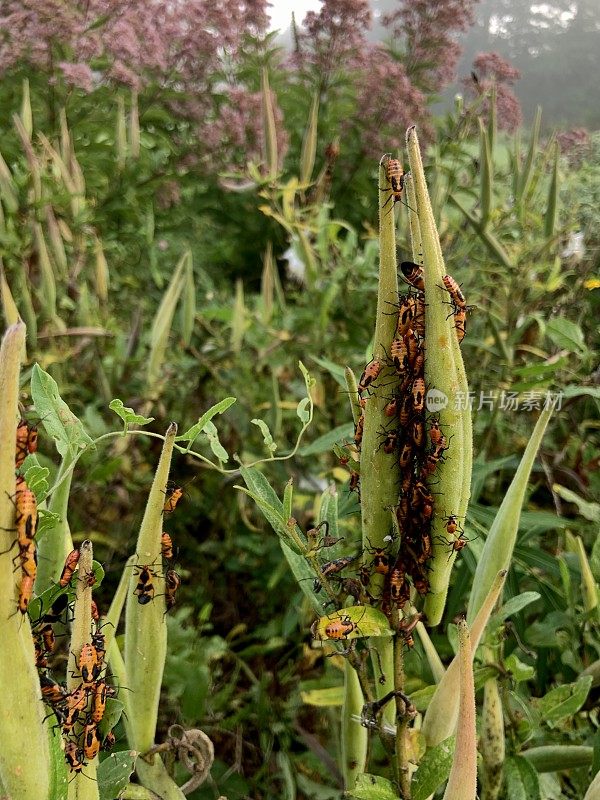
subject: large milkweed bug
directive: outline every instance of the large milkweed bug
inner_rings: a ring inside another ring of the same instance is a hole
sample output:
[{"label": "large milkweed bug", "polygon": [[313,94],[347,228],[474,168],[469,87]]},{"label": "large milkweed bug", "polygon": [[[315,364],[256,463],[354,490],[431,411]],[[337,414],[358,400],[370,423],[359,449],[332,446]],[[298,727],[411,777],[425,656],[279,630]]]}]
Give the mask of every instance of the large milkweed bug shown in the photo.
[{"label": "large milkweed bug", "polygon": [[77,567],[79,561],[80,555],[79,549],[74,549],[67,555],[59,581],[59,585],[64,588],[68,585],[74,572]]},{"label": "large milkweed bug", "polygon": [[107,683],[103,680],[99,680],[94,684],[93,691],[92,705],[91,720],[97,724],[102,720],[105,712],[107,695]]},{"label": "large milkweed bug", "polygon": [[170,536],[167,532],[163,532],[161,536],[161,554],[162,558],[168,561],[172,560],[173,556],[173,550],[172,541]]},{"label": "large milkweed bug", "polygon": [[138,603],[144,605],[149,603],[154,597],[155,591],[152,580],[157,575],[153,570],[151,565],[138,565],[137,569],[138,571],[133,574],[139,578],[138,583],[134,591],[134,595],[138,597]]},{"label": "large milkweed bug", "polygon": [[404,338],[397,338],[392,341],[390,348],[390,357],[397,375],[402,378],[406,375],[410,365],[407,346]]},{"label": "large milkweed bug", "polygon": [[377,359],[374,359],[367,364],[360,378],[358,385],[358,393],[360,397],[367,388],[372,385],[379,375],[383,367],[383,363]]},{"label": "large milkweed bug", "polygon": [[67,710],[66,716],[62,724],[63,732],[70,733],[78,719],[80,712],[84,710],[87,704],[87,689],[82,684],[64,698]]},{"label": "large milkweed bug", "polygon": [[101,743],[101,740],[97,730],[97,726],[95,722],[92,722],[85,725],[83,733],[83,741],[84,745],[83,747],[85,759],[86,758],[91,761],[96,757],[99,751]]},{"label": "large milkweed bug", "polygon": [[165,574],[165,594],[166,610],[168,611],[175,606],[175,595],[181,583],[181,578],[175,570],[169,569]]},{"label": "large milkweed bug", "polygon": [[369,540],[369,548],[365,551],[374,557],[368,566],[372,567],[374,572],[386,576],[390,569],[390,559],[385,548],[381,548],[373,547]]},{"label": "large milkweed bug", "polygon": [[23,575],[19,589],[18,610],[24,615],[27,611],[28,606],[32,596],[34,581],[36,576]]},{"label": "large milkweed bug", "polygon": [[417,302],[416,298],[410,295],[403,295],[399,297],[398,312],[398,320],[395,334],[396,338],[402,338],[411,328],[417,312]]},{"label": "large milkweed bug", "polygon": [[437,445],[440,442],[443,435],[440,427],[440,423],[438,418],[432,418],[430,421],[430,426],[428,432],[430,440],[433,445]]},{"label": "large milkweed bug", "polygon": [[466,301],[459,285],[453,277],[449,275],[444,275],[442,280],[445,288],[450,294],[452,302],[457,309],[466,309]]},{"label": "large milkweed bug", "polygon": [[36,426],[30,426],[26,420],[21,419],[17,425],[16,434],[16,444],[15,465],[16,469],[20,468],[28,454],[36,452],[37,448],[38,431]]},{"label": "large milkweed bug", "polygon": [[389,574],[389,581],[390,597],[396,606],[403,606],[410,598],[410,588],[407,582],[404,569],[396,562]]},{"label": "large milkweed bug", "polygon": [[364,427],[364,422],[365,418],[364,413],[362,413],[358,418],[355,428],[354,439],[354,443],[357,449],[360,449],[362,442]]},{"label": "large milkweed bug", "polygon": [[64,755],[71,772],[80,773],[87,764],[83,761],[84,755],[83,751],[76,742],[68,741],[65,744]]},{"label": "large milkweed bug", "polygon": [[422,292],[424,291],[424,282],[423,277],[424,271],[423,267],[412,262],[402,262],[400,268],[404,277],[407,282]]},{"label": "large milkweed bug", "polygon": [[460,308],[454,313],[455,327],[459,344],[462,342],[466,333],[466,308]]},{"label": "large milkweed bug", "polygon": [[[394,203],[401,201],[401,196],[404,186],[404,170],[399,160],[389,158],[388,153],[382,157],[381,161],[385,160],[385,171],[386,177],[391,187],[391,194],[384,206],[392,199]],[[384,188],[382,191],[386,191]]]},{"label": "large milkweed bug", "polygon": [[419,622],[424,617],[424,613],[417,613],[411,618],[407,617],[400,621],[397,628],[398,632],[402,637],[407,647],[412,648],[414,645],[414,641],[413,632]]},{"label": "large milkweed bug", "polygon": [[77,664],[82,680],[83,686],[89,688],[98,678],[102,669],[102,661],[99,657],[98,651],[92,643],[87,643],[82,646],[79,658]]},{"label": "large milkweed bug", "polygon": [[163,509],[163,513],[172,513],[175,509],[179,500],[180,500],[183,494],[183,488],[179,486],[173,486],[171,487],[167,487],[166,492],[166,497]]},{"label": "large milkweed bug", "polygon": [[115,744],[116,738],[114,733],[111,729],[106,735],[102,744],[102,749],[106,751],[110,751]]},{"label": "large milkweed bug", "polygon": [[414,444],[417,449],[422,449],[425,439],[424,420],[419,416],[413,420],[411,431],[412,440]]},{"label": "large milkweed bug", "polygon": [[[360,620],[356,622],[353,622],[349,615],[344,615],[329,622],[325,627],[324,631],[327,638],[335,640],[347,639],[350,634],[354,632],[358,632],[358,627]],[[361,620],[367,610],[365,609],[361,618]]]},{"label": "large milkweed bug", "polygon": [[418,378],[413,381],[411,392],[412,396],[412,403],[414,411],[421,413],[423,411],[425,398],[425,383],[423,378]]},{"label": "large milkweed bug", "polygon": [[42,700],[52,707],[64,705],[67,703],[67,693],[64,687],[46,675],[42,674],[40,677],[40,683],[42,694]]},{"label": "large milkweed bug", "polygon": [[[356,560],[359,556],[355,555],[356,556],[344,556],[334,560],[325,563],[320,566],[320,570],[323,576],[327,577],[332,575],[336,575]],[[322,585],[319,578],[315,578],[313,584],[313,590],[316,594],[322,589]]]}]

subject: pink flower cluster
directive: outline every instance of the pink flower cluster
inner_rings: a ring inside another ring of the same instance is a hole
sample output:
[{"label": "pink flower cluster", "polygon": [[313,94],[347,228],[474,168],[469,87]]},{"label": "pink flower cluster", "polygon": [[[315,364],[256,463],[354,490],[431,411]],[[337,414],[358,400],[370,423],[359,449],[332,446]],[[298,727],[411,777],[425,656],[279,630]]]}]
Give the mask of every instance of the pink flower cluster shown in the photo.
[{"label": "pink flower cluster", "polygon": [[[473,61],[473,70],[471,78],[462,80],[470,94],[482,94],[488,92],[494,83],[496,88],[496,102],[498,126],[502,129],[512,132],[521,124],[522,116],[520,102],[512,90],[513,83],[520,78],[521,73],[497,53],[479,53]],[[487,114],[488,108],[488,102],[486,99],[482,113]]]},{"label": "pink flower cluster", "polygon": [[454,78],[456,66],[461,50],[455,38],[457,33],[466,31],[474,21],[473,10],[476,0],[399,0],[397,10],[384,16],[382,21],[401,46],[408,75],[415,85],[427,92],[438,92]]},{"label": "pink flower cluster", "polygon": [[[66,80],[87,92],[93,88],[91,68],[98,70],[98,80],[106,78],[137,88],[155,79],[177,81],[180,85],[202,87],[220,64],[223,52],[231,53],[240,46],[245,32],[264,32],[268,24],[265,0],[88,0],[84,3],[73,0],[4,0],[0,8],[0,24],[3,34],[0,43],[0,74],[23,62],[53,72],[54,65],[58,63]],[[64,58],[67,53],[77,54],[73,63]]]},{"label": "pink flower cluster", "polygon": [[581,163],[590,152],[591,146],[591,141],[589,132],[583,128],[576,128],[568,131],[562,131],[557,134],[557,140],[559,144],[561,154],[566,157],[571,167],[578,167]]}]

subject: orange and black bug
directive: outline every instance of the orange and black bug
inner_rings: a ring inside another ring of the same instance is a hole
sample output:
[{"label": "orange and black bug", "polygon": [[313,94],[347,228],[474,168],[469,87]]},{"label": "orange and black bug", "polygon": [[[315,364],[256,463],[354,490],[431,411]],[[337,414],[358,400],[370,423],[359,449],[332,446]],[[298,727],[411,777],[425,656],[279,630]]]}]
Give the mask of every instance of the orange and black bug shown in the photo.
[{"label": "orange and black bug", "polygon": [[151,580],[157,575],[152,569],[151,565],[144,565],[136,567],[138,571],[133,574],[139,578],[138,583],[134,591],[134,595],[138,597],[138,603],[144,605],[149,603],[154,598],[155,590]]},{"label": "orange and black bug", "polygon": [[115,743],[116,737],[111,729],[106,735],[102,744],[102,749],[107,751],[111,750]]},{"label": "orange and black bug", "polygon": [[417,417],[417,418],[413,420],[411,432],[412,439],[414,444],[417,449],[422,449],[425,439],[425,435],[424,422],[421,417]]},{"label": "orange and black bug", "polygon": [[390,357],[396,373],[400,377],[404,377],[409,368],[409,361],[407,347],[404,338],[397,338],[392,341],[390,348]]},{"label": "orange and black bug", "polygon": [[362,398],[362,393],[375,381],[381,372],[383,366],[382,362],[374,358],[365,368],[358,383],[358,393]]},{"label": "orange and black bug", "polygon": [[416,298],[410,295],[404,295],[399,297],[398,312],[398,319],[395,338],[402,338],[410,329],[415,318],[417,310],[417,302]]},{"label": "orange and black bug", "polygon": [[28,454],[36,452],[37,448],[37,442],[38,434],[37,427],[29,425],[26,420],[21,419],[18,424],[16,432],[16,448],[15,463],[16,469],[20,468]]},{"label": "orange and black bug", "polygon": [[101,743],[100,737],[98,733],[96,723],[92,722],[85,725],[83,733],[84,751],[84,756],[89,760],[93,760],[97,755],[99,751]]},{"label": "orange and black bug", "polygon": [[398,462],[401,469],[404,470],[409,466],[411,460],[412,454],[412,444],[410,441],[406,441],[403,445],[400,451]]},{"label": "orange and black bug", "polygon": [[451,300],[456,309],[466,309],[466,301],[459,285],[453,277],[449,275],[444,275],[443,280],[444,286],[451,296]]},{"label": "orange and black bug", "polygon": [[391,401],[387,403],[384,409],[384,414],[388,417],[395,417],[398,412],[398,403],[399,397],[393,397]]},{"label": "orange and black bug", "polygon": [[107,693],[107,683],[103,680],[99,680],[94,684],[93,691],[92,705],[91,720],[96,724],[101,721],[105,713]]},{"label": "orange and black bug", "polygon": [[83,768],[88,765],[83,761],[84,755],[83,750],[79,748],[76,742],[70,741],[66,741],[64,751],[66,761],[69,766],[70,771],[77,773],[81,772]]},{"label": "orange and black bug", "polygon": [[365,564],[360,566],[358,572],[359,580],[364,587],[368,586],[370,581],[371,575],[371,571],[369,566]]},{"label": "orange and black bug", "polygon": [[464,530],[460,526],[458,522],[458,517],[454,515],[451,515],[444,518],[446,532],[450,535],[454,535],[458,529],[460,535],[464,535]]},{"label": "orange and black bug", "polygon": [[80,555],[79,549],[75,549],[70,552],[66,558],[59,582],[59,585],[64,588],[68,585],[77,566],[79,561]]},{"label": "orange and black bug", "polygon": [[379,548],[371,546],[365,551],[374,556],[369,566],[372,567],[374,572],[386,576],[390,569],[390,559],[385,548]]},{"label": "orange and black bug", "polygon": [[425,383],[423,378],[418,378],[413,382],[411,391],[413,403],[413,409],[419,413],[423,411],[425,398]]},{"label": "orange and black bug", "polygon": [[35,576],[24,575],[22,578],[19,591],[18,608],[22,615],[26,613],[32,595]]},{"label": "orange and black bug", "polygon": [[355,446],[360,449],[362,441],[364,428],[364,419],[365,421],[364,413],[362,413],[358,418],[355,428],[354,439]]},{"label": "orange and black bug", "polygon": [[349,491],[355,491],[360,492],[359,483],[360,485],[360,474],[353,470],[350,474]]},{"label": "orange and black bug", "polygon": [[161,536],[161,553],[162,557],[166,560],[171,560],[173,557],[173,552],[172,541],[170,536],[167,532],[163,532]]},{"label": "orange and black bug", "polygon": [[65,697],[67,712],[66,716],[62,724],[63,732],[70,733],[78,719],[79,713],[85,709],[87,702],[87,689],[82,685]]},{"label": "orange and black bug", "polygon": [[78,668],[81,674],[82,682],[84,687],[89,688],[99,677],[102,667],[102,661],[99,656],[97,649],[93,644],[87,643],[82,646],[78,662]]},{"label": "orange and black bug", "polygon": [[385,163],[384,167],[387,180],[390,184],[390,189],[380,187],[380,191],[385,192],[390,190],[390,196],[385,202],[382,207],[383,209],[393,199],[392,209],[396,202],[402,202],[401,197],[404,186],[404,170],[399,160],[390,158],[388,154],[384,154],[379,164]]},{"label": "orange and black bug", "polygon": [[399,420],[402,427],[407,427],[411,414],[412,410],[412,397],[409,393],[402,398],[402,400],[399,415]]},{"label": "orange and black bug", "polygon": [[183,494],[183,488],[179,486],[174,486],[172,487],[168,487],[166,491],[166,497],[163,509],[164,513],[172,513],[175,509],[179,500],[180,500]]},{"label": "orange and black bug", "polygon": [[430,585],[428,579],[424,577],[417,578],[413,578],[413,582],[416,590],[420,595],[426,595],[430,590]]},{"label": "orange and black bug", "polygon": [[463,341],[466,333],[466,308],[460,308],[454,313],[455,327],[459,344]]},{"label": "orange and black bug", "polygon": [[421,613],[417,613],[411,618],[404,618],[398,625],[398,632],[403,638],[406,645],[411,649],[414,645],[414,641],[413,632],[417,625],[424,615]]},{"label": "orange and black bug", "polygon": [[412,262],[402,262],[400,268],[404,277],[407,282],[422,292],[424,291],[424,282],[423,277],[424,271],[423,267]]},{"label": "orange and black bug", "polygon": [[105,641],[105,637],[101,630],[96,630],[92,635],[91,639],[92,645],[95,648],[98,660],[101,664],[104,659],[104,657],[106,650]]},{"label": "orange and black bug", "polygon": [[37,554],[35,541],[29,541],[24,544],[19,546],[19,553],[18,557],[20,561],[20,565],[23,575],[35,579],[37,572]]},{"label": "orange and black bug", "polygon": [[96,601],[92,598],[91,603],[91,613],[93,621],[96,622],[99,620],[100,616],[98,608]]},{"label": "orange and black bug", "polygon": [[24,547],[34,539],[37,527],[37,503],[34,493],[29,489],[23,477],[19,476],[16,482],[15,502],[16,512],[16,520],[17,540],[20,547]]},{"label": "orange and black bug", "polygon": [[167,612],[175,605],[175,595],[181,583],[180,575],[170,568],[165,574],[165,599]]},{"label": "orange and black bug", "polygon": [[67,693],[63,686],[56,682],[46,675],[40,675],[40,683],[42,694],[42,700],[52,707],[66,704],[67,700]]},{"label": "orange and black bug", "polygon": [[430,440],[433,445],[436,445],[440,442],[443,435],[441,431],[440,426],[439,419],[435,418],[430,421],[430,426],[428,431]]},{"label": "orange and black bug", "polygon": [[[327,562],[320,566],[320,570],[323,576],[327,577],[331,575],[336,575],[348,566],[358,558],[358,556],[344,556],[337,559]],[[316,594],[321,590],[322,585],[319,579],[315,577],[313,584],[313,590]]]},{"label": "orange and black bug", "polygon": [[424,296],[421,291],[417,295],[415,300],[416,304],[414,322],[414,328],[416,332],[421,338],[425,338],[425,309]]},{"label": "orange and black bug", "polygon": [[51,624],[47,623],[40,628],[38,633],[41,637],[43,644],[44,650],[47,652],[52,652],[56,643],[56,639],[54,631]]},{"label": "orange and black bug", "polygon": [[[344,615],[328,623],[328,624],[325,628],[325,633],[328,638],[337,640],[346,639],[353,632],[358,632],[358,628],[359,622],[353,622],[349,615]],[[365,612],[363,610],[363,617]]]},{"label": "orange and black bug", "polygon": [[396,448],[398,441],[398,431],[387,432],[384,430],[378,434],[383,437],[380,446],[387,455],[393,453]]},{"label": "orange and black bug", "polygon": [[391,570],[389,579],[390,597],[395,604],[401,606],[409,600],[410,596],[410,588],[406,580],[405,573],[403,569],[396,564]]}]

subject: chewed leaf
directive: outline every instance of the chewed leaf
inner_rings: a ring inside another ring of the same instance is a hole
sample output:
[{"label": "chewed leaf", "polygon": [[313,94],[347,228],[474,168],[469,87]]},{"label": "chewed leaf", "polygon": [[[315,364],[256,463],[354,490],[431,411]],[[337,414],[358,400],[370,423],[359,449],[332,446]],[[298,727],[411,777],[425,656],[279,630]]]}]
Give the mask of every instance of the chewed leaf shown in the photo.
[{"label": "chewed leaf", "polygon": [[124,406],[123,402],[119,399],[114,399],[109,404],[109,408],[115,412],[125,423],[126,430],[128,425],[132,424],[141,426],[146,425],[153,421],[156,418],[150,417],[150,418],[137,414],[133,409]]},{"label": "chewed leaf", "polygon": [[304,424],[308,422],[310,418],[310,411],[306,409],[310,402],[310,398],[303,398],[298,404],[296,411],[297,415]]},{"label": "chewed leaf", "polygon": [[266,449],[272,454],[276,451],[277,445],[274,441],[271,433],[266,423],[262,420],[256,418],[251,420],[251,423],[257,425],[260,429],[263,435],[263,438]]},{"label": "chewed leaf", "polygon": [[379,776],[364,773],[357,776],[356,784],[350,793],[351,797],[357,800],[396,800],[398,795],[393,785],[389,780]]},{"label": "chewed leaf", "polygon": [[314,638],[340,640],[370,637],[392,636],[394,632],[390,629],[388,621],[384,614],[375,608],[364,606],[352,606],[340,610],[332,614],[320,617],[312,627]]},{"label": "chewed leaf", "polygon": [[236,402],[236,397],[226,397],[218,403],[214,405],[204,413],[194,425],[185,432],[176,437],[176,441],[189,441],[190,446],[200,433],[204,431],[208,422],[215,416],[223,413]]},{"label": "chewed leaf", "polygon": [[45,509],[38,509],[38,523],[37,527],[36,538],[38,541],[46,534],[48,530],[52,529],[61,523],[61,516]]},{"label": "chewed leaf", "polygon": [[229,460],[229,456],[225,448],[221,445],[215,425],[210,420],[204,425],[204,433],[208,439],[212,451],[219,461],[226,462]]},{"label": "chewed leaf", "polygon": [[129,778],[134,769],[136,754],[134,750],[129,750],[113,753],[103,761],[98,767],[97,776],[100,800],[112,800],[119,796],[129,783]]},{"label": "chewed leaf", "polygon": [[36,411],[42,420],[43,427],[54,440],[58,451],[61,456],[75,456],[79,450],[89,446],[94,447],[94,442],[84,429],[82,424],[70,409],[60,396],[57,385],[53,378],[36,363],[32,369],[31,384],[31,392]]},{"label": "chewed leaf", "polygon": [[34,492],[38,504],[44,500],[47,494],[49,484],[48,483],[49,469],[45,467],[40,466],[35,456],[29,455],[23,464],[22,471],[29,489]]}]

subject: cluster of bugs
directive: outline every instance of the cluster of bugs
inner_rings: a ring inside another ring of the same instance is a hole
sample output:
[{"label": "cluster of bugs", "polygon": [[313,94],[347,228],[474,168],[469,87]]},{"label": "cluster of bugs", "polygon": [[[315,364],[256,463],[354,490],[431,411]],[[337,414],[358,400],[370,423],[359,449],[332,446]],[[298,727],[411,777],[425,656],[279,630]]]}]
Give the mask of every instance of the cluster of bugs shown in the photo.
[{"label": "cluster of bugs", "polygon": [[[368,548],[359,571],[359,579],[366,591],[374,572],[384,576],[383,593],[380,599],[382,610],[389,615],[393,605],[401,609],[410,598],[411,584],[419,595],[429,592],[428,563],[433,554],[431,527],[434,509],[434,496],[429,484],[450,446],[449,439],[442,430],[438,417],[426,413],[425,358],[425,315],[424,266],[404,261],[400,266],[403,278],[410,287],[408,292],[400,295],[396,304],[397,316],[395,333],[384,358],[375,358],[365,367],[358,384],[358,397],[362,412],[355,425],[354,444],[359,452],[362,442],[365,406],[371,393],[379,388],[378,381],[384,369],[386,375],[393,371],[392,390],[383,411],[390,421],[380,429],[380,449],[397,459],[400,475],[399,499],[396,510],[397,532],[393,531],[385,548]],[[469,309],[460,287],[452,276],[446,275],[440,288],[449,294],[458,342],[462,342],[466,329],[466,314]],[[399,200],[404,184],[404,175],[400,162],[390,159],[386,163],[386,171],[394,203]],[[467,542],[456,516],[445,517],[447,539],[453,553],[463,548]],[[350,489],[360,489],[359,473],[353,471],[350,478]],[[399,538],[400,543],[397,554],[392,554],[391,543]]]},{"label": "cluster of bugs", "polygon": [[[161,557],[163,572],[161,576],[152,564],[138,564],[134,566],[134,574],[138,579],[134,592],[140,605],[146,605],[154,600],[157,595],[154,584],[155,578],[162,577],[165,581],[165,590],[164,594],[167,612],[174,607],[176,600],[176,593],[181,583],[180,575],[170,566],[173,559],[173,543],[169,533],[163,531],[161,538]],[[171,514],[175,509],[179,500],[184,495],[181,487],[176,486],[167,489],[165,502],[163,508],[163,514]]]},{"label": "cluster of bugs", "polygon": [[[37,552],[35,538],[38,520],[37,505],[35,494],[28,486],[25,479],[19,472],[27,455],[36,452],[38,435],[36,426],[30,426],[26,420],[21,419],[17,427],[16,436],[15,468],[17,473],[15,494],[14,498],[16,541],[19,550],[18,554],[13,560],[17,567],[21,572],[19,587],[18,609],[21,614],[25,614],[32,596],[34,584],[37,572]],[[10,552],[16,542],[13,542],[6,552]]]},{"label": "cluster of bugs", "polygon": [[[46,671],[40,677],[43,700],[50,708],[55,717],[63,735],[64,755],[71,772],[80,773],[90,760],[96,757],[101,749],[110,750],[115,743],[115,735],[110,729],[102,732],[101,725],[106,709],[107,699],[117,695],[117,688],[107,683],[104,664],[105,650],[105,637],[101,630],[97,628],[90,634],[90,642],[83,645],[76,657],[77,673],[72,674],[81,678],[79,685],[69,693],[62,684],[53,680]],[[50,617],[56,620],[61,611],[56,601],[49,614],[43,615],[39,621],[41,634],[47,628]],[[67,595],[60,595],[58,600],[64,597],[67,601]]]}]

